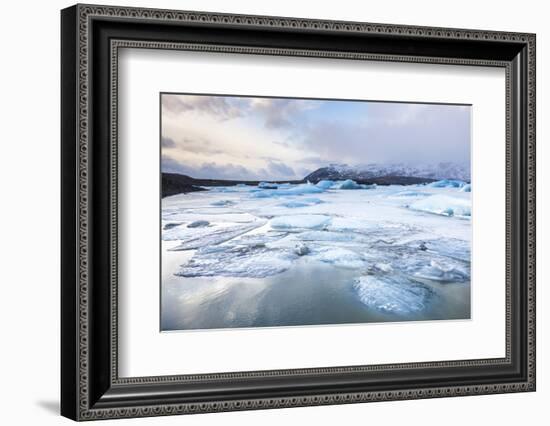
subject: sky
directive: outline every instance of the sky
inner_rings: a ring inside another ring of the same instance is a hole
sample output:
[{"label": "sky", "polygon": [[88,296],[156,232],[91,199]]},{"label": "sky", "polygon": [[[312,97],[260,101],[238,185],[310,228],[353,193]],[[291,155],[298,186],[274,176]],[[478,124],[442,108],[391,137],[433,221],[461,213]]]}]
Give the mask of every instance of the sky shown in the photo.
[{"label": "sky", "polygon": [[457,105],[277,98],[173,94],[161,94],[161,166],[163,172],[180,173],[196,178],[251,180],[269,180],[300,179],[319,168],[332,164],[360,165],[373,163],[384,164],[402,163],[414,166],[451,162],[468,167],[470,162],[470,106]]}]

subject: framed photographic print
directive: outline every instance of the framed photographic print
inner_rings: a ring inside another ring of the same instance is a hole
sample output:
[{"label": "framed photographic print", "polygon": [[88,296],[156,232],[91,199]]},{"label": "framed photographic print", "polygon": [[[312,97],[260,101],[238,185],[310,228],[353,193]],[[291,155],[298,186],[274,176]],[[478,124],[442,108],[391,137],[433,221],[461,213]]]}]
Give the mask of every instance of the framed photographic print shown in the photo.
[{"label": "framed photographic print", "polygon": [[76,5],[61,12],[62,40],[62,414],[75,420],[85,420],[514,392],[535,391],[535,38],[533,34],[84,5]]}]

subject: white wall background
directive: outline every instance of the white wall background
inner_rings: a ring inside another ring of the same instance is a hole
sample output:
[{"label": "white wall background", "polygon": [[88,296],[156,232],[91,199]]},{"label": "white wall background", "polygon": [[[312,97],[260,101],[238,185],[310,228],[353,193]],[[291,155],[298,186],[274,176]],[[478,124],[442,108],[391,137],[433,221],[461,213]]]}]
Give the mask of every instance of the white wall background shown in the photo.
[{"label": "white wall background", "polygon": [[[0,86],[0,182],[2,205],[0,209],[0,394],[2,423],[7,425],[28,424],[69,424],[68,420],[58,416],[59,390],[59,64],[59,10],[72,2],[57,0],[45,2],[28,1],[4,3],[2,8]],[[550,277],[547,261],[550,257],[550,237],[549,230],[550,204],[546,187],[550,182],[548,138],[550,127],[544,117],[549,117],[550,34],[544,2],[535,0],[513,1],[506,0],[445,2],[434,0],[363,2],[350,0],[322,1],[271,0],[267,1],[237,0],[147,0],[103,0],[102,4],[121,4],[135,6],[318,18],[436,26],[533,32],[537,33],[538,178],[538,311],[538,391],[534,393],[307,408],[231,413],[148,419],[120,420],[116,424],[151,424],[226,425],[333,424],[353,423],[463,426],[485,422],[502,425],[545,424],[550,398],[550,315],[550,297],[546,285]]]}]

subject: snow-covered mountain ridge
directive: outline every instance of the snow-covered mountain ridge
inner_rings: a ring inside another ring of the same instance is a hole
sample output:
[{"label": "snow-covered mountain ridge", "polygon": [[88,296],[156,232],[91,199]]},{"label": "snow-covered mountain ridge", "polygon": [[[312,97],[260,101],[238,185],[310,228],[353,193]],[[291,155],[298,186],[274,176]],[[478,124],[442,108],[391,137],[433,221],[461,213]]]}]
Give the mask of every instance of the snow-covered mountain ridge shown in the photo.
[{"label": "snow-covered mountain ridge", "polygon": [[309,174],[303,179],[313,182],[317,182],[320,180],[336,180],[353,179],[358,181],[389,176],[424,178],[437,180],[448,179],[455,179],[470,182],[470,170],[465,166],[450,162],[440,162],[442,163],[413,166],[404,163],[388,164],[378,164],[374,163],[370,164],[352,166],[345,164],[330,164],[329,166],[320,168]]}]

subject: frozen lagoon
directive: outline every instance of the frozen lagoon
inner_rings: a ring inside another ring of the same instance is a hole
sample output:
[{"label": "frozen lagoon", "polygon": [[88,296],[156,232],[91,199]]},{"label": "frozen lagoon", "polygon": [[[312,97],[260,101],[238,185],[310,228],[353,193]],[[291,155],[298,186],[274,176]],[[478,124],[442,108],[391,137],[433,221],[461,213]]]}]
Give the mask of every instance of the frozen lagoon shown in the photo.
[{"label": "frozen lagoon", "polygon": [[207,191],[176,195],[162,199],[162,249],[161,330],[176,330],[354,323],[421,320],[464,319],[470,318],[470,290],[471,194],[457,183],[401,186],[364,186],[341,182],[322,182],[318,184],[245,186],[212,187]]}]

